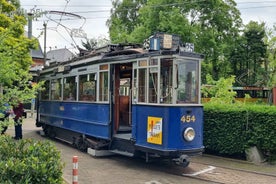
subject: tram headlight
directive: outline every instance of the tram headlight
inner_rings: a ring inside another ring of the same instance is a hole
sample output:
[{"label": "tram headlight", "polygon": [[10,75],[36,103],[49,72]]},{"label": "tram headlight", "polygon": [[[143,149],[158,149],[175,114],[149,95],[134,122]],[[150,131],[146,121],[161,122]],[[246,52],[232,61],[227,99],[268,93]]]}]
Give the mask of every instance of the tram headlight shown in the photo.
[{"label": "tram headlight", "polygon": [[195,136],[195,132],[193,128],[191,127],[187,127],[189,128],[186,128],[183,134],[185,140],[190,142],[190,141],[194,140]]}]

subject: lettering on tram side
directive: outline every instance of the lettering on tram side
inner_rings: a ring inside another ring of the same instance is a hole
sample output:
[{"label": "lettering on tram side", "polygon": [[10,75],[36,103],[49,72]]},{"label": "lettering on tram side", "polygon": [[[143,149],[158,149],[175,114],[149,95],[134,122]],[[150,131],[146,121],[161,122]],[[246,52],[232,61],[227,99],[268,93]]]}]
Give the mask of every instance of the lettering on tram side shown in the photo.
[{"label": "lettering on tram side", "polygon": [[192,122],[192,123],[196,121],[196,119],[195,115],[183,115],[181,118],[181,122],[184,123],[188,123]]},{"label": "lettering on tram side", "polygon": [[161,145],[162,145],[162,118],[158,117],[150,117],[149,115],[148,119],[147,128],[147,142],[150,143]]}]

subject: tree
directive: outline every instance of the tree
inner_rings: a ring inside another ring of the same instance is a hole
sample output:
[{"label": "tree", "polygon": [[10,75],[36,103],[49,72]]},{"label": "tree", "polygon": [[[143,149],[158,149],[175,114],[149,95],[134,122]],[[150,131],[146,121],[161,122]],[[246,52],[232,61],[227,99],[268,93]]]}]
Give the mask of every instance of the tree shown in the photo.
[{"label": "tree", "polygon": [[[111,41],[120,42],[134,42],[141,43],[152,34],[156,32],[163,32],[176,34],[180,35],[183,42],[190,42],[195,43],[195,51],[205,54],[205,61],[203,65],[203,76],[209,73],[216,79],[223,76],[229,76],[231,73],[231,67],[228,59],[231,50],[231,46],[234,42],[234,38],[238,36],[241,23],[240,13],[236,7],[235,1],[231,0],[190,1],[186,0],[155,0],[141,1],[122,0],[124,1],[115,0],[113,3],[113,9],[111,13],[111,17],[108,23],[110,33]],[[203,82],[207,80],[203,77]]]},{"label": "tree", "polygon": [[113,0],[112,3],[113,7],[111,11],[111,17],[107,22],[107,26],[109,27],[109,31],[112,44],[113,43],[122,43],[128,42],[128,37],[130,33],[134,30],[135,26],[139,25],[138,12],[141,6],[145,4],[146,0],[135,0],[137,1],[129,0],[122,0],[124,1],[118,0]]},{"label": "tree", "polygon": [[203,86],[202,88],[202,92],[205,97],[211,97],[210,103],[225,104],[230,104],[234,103],[235,99],[236,93],[237,92],[233,91],[233,84],[235,80],[235,76],[231,76],[228,78],[221,78],[217,81],[213,80],[212,76],[208,75],[206,76],[207,80],[208,86]]},{"label": "tree", "polygon": [[267,57],[265,61],[267,63],[268,67],[269,74],[270,74],[268,86],[273,87],[275,87],[276,85],[276,26],[275,24],[273,29],[267,29],[266,34],[267,32],[267,38],[265,41],[265,42],[267,45]]},{"label": "tree", "polygon": [[268,72],[267,54],[267,45],[263,42],[266,38],[265,29],[265,23],[258,24],[258,22],[251,21],[246,25],[242,35],[237,38],[236,42],[235,47],[232,51],[230,58],[231,63],[232,61],[232,66],[234,73],[237,77],[238,85],[247,86],[267,86],[268,76],[267,74]]},{"label": "tree", "polygon": [[82,44],[82,45],[86,50],[91,51],[95,49],[97,45],[97,41],[94,39],[86,39],[86,42],[82,41],[81,40]]},{"label": "tree", "polygon": [[17,10],[20,6],[19,1],[15,0],[11,1],[4,0],[0,0],[1,9],[0,18],[0,87],[1,91],[0,96],[0,108],[2,109],[5,104],[15,105],[20,101],[24,102],[27,101],[29,102],[31,98],[35,97],[36,92],[41,85],[42,84],[36,85],[38,84],[31,85],[30,80],[31,82],[32,77],[30,73],[29,74],[29,69],[32,63],[32,59],[30,53],[30,49],[33,49],[37,47],[37,40],[33,39],[28,39],[24,34],[24,26],[27,22],[24,16],[20,15]]},{"label": "tree", "polygon": [[264,42],[265,32],[265,23],[258,24],[257,22],[251,21],[245,28],[244,35],[246,39],[247,45],[247,55],[248,55],[246,63],[248,69],[252,71],[253,74],[248,76],[248,81],[249,85],[255,85],[259,86],[260,84],[256,83],[263,79],[266,81],[267,78],[262,75],[267,73],[264,70],[264,59],[266,56],[266,46]]},{"label": "tree", "polygon": [[82,40],[82,45],[87,51],[91,51],[97,48],[102,47],[108,44],[110,41],[104,37],[99,37],[97,38],[93,38],[89,39],[87,38],[85,42],[83,41]]},{"label": "tree", "polygon": [[[231,48],[234,43],[234,38],[238,36],[239,32],[239,28],[242,22],[240,17],[240,13],[236,7],[235,1],[231,0],[212,0],[210,1],[203,1],[196,4],[195,8],[192,8],[190,12],[191,12],[193,18],[192,21],[199,27],[195,44],[199,49],[197,50],[205,55],[205,62],[203,65],[203,71],[207,74],[211,74],[216,81],[221,77],[227,77],[231,75],[230,63],[228,59]],[[204,77],[202,81],[205,81]]]}]

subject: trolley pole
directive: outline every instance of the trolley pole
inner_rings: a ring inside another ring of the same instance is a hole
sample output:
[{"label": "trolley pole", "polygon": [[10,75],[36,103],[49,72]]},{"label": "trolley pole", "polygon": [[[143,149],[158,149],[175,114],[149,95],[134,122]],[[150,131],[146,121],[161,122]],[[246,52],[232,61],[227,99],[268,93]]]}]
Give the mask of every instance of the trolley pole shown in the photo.
[{"label": "trolley pole", "polygon": [[73,168],[72,175],[73,173],[72,180],[72,184],[78,184],[78,156],[73,156]]}]

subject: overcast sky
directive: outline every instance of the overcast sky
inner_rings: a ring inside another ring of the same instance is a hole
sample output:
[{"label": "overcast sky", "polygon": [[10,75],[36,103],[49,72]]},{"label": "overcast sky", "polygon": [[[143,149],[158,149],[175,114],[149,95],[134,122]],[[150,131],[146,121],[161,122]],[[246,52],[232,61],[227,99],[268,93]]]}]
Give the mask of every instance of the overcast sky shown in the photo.
[{"label": "overcast sky", "polygon": [[[88,38],[108,37],[108,30],[106,26],[106,21],[109,17],[111,5],[111,0],[20,0],[22,7],[28,12],[37,12],[52,11],[49,13],[39,18],[33,22],[33,35],[39,38],[42,49],[44,45],[44,35],[42,33],[44,23],[47,24],[47,39],[46,43],[47,47],[47,52],[51,47],[52,49],[59,48],[63,48],[65,47],[71,49],[75,47],[74,41],[77,45],[81,45],[80,38],[74,37],[73,41],[69,33],[73,30],[80,30],[87,35]],[[276,0],[267,0],[262,1],[258,0],[236,0],[238,9],[240,10],[243,23],[246,24],[251,20],[262,22],[263,21],[267,23],[267,26],[272,28],[273,24],[276,23]],[[54,11],[61,11],[73,13],[63,17],[57,12],[52,12]],[[60,21],[61,17],[62,21]]]}]

